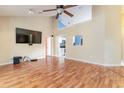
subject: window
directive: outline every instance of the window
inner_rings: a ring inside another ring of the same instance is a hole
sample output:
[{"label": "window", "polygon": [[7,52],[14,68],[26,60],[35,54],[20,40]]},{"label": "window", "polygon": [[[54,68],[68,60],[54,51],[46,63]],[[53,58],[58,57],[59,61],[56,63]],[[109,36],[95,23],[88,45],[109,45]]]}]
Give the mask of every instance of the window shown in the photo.
[{"label": "window", "polygon": [[58,30],[60,30],[64,28],[65,28],[65,26],[62,21],[62,18],[61,17],[63,16],[59,16],[58,21]]},{"label": "window", "polygon": [[75,46],[79,46],[83,45],[83,41],[82,36],[78,35],[74,35],[76,36],[73,36],[73,45]]}]

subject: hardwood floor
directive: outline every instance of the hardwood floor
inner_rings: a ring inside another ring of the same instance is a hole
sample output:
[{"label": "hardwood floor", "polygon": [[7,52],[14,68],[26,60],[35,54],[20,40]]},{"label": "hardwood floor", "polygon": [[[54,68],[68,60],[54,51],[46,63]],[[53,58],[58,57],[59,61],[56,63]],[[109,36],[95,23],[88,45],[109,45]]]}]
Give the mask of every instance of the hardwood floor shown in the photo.
[{"label": "hardwood floor", "polygon": [[108,87],[124,87],[124,67],[106,67],[95,65],[85,63],[61,58],[53,57],[47,57],[47,58],[40,60],[36,62],[22,62],[21,64],[15,65],[10,65],[0,66],[0,86],[1,88],[5,87],[18,88],[36,88],[40,87],[45,88],[60,88],[58,87],[65,88],[72,88],[76,87],[88,88],[92,88],[103,87],[101,88]]}]

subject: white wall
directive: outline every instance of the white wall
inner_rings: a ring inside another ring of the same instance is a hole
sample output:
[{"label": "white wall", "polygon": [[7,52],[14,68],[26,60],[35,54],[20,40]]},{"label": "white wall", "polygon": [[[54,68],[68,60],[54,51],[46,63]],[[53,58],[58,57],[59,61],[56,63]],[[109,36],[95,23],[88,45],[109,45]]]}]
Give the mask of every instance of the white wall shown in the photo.
[{"label": "white wall", "polygon": [[122,41],[121,39],[122,43],[122,60],[124,64],[124,11],[121,15],[121,27],[122,37]]},{"label": "white wall", "polygon": [[[75,25],[68,28],[66,28],[60,31],[58,31],[56,25],[55,26],[54,32],[55,36],[56,37],[60,35],[66,35],[67,39],[67,50],[66,55],[67,53],[67,58],[70,58],[84,61],[103,65],[120,65],[121,63],[121,50],[120,52],[121,46],[121,36],[120,31],[121,33],[120,26],[120,7],[118,6],[92,6],[92,20],[85,22],[80,23]],[[83,46],[73,46],[72,43],[72,39],[74,35],[81,35],[83,36],[84,44]],[[57,57],[57,50],[55,47],[54,53]],[[57,24],[56,20],[55,23],[56,24]],[[56,44],[56,41],[55,42]]]},{"label": "white wall", "polygon": [[[60,31],[59,32],[55,26],[55,36],[62,35],[66,36],[67,39],[65,40],[67,41],[66,46],[66,55],[68,58],[72,58],[84,61],[86,60],[87,61],[97,63],[95,62],[103,63],[104,61],[104,34],[103,36],[104,32],[105,23],[104,20],[103,12],[102,8],[104,7],[97,6],[93,7],[92,12],[93,13],[92,20],[85,22],[80,23],[72,26],[68,28],[66,28]],[[83,40],[84,45],[82,46],[73,46],[73,36],[75,35],[82,35],[83,37],[84,42]],[[57,53],[57,48],[55,51],[55,55],[59,55]],[[96,50],[97,48],[97,52]]]},{"label": "white wall", "polygon": [[0,63],[5,63],[9,61],[10,60],[11,52],[11,48],[10,44],[11,46],[11,40],[10,42],[11,38],[11,35],[9,34],[11,34],[9,30],[10,26],[10,19],[7,17],[8,18],[4,17],[0,17]]},{"label": "white wall", "polygon": [[[28,56],[32,58],[41,58],[45,57],[45,43],[46,43],[45,41],[46,37],[51,35],[52,29],[51,24],[50,26],[51,22],[51,19],[47,17],[0,17],[0,48],[1,46],[0,51],[1,51],[0,54],[0,64],[5,63],[12,61],[13,56]],[[17,27],[23,28],[39,31],[43,32],[42,33],[42,43],[40,44],[35,44],[32,46],[27,45],[29,44],[16,44],[15,37],[15,28]]]},{"label": "white wall", "polygon": [[121,38],[122,40],[121,36],[122,38],[121,33],[121,6],[107,6],[106,8],[105,6],[105,11],[106,23],[105,38],[105,49],[104,53],[105,57],[105,62],[106,64],[115,65],[120,65],[121,63],[121,58],[122,60],[121,54],[122,50],[121,49]]}]

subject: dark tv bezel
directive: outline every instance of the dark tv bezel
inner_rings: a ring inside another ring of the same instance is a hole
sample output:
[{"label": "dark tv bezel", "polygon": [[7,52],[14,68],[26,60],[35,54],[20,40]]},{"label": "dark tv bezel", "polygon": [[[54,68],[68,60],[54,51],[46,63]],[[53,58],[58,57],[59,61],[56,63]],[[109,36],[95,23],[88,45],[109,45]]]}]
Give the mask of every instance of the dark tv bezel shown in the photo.
[{"label": "dark tv bezel", "polygon": [[[40,43],[31,43],[34,44],[41,44],[42,43],[42,32],[40,31],[33,30],[22,28],[18,28],[17,26],[15,30],[16,34],[15,32],[15,36],[17,39],[17,29],[23,30],[31,32],[36,32],[41,33],[40,37],[41,39],[40,38]],[[31,44],[29,43],[19,42],[18,43],[16,38],[16,43],[19,44]]]}]

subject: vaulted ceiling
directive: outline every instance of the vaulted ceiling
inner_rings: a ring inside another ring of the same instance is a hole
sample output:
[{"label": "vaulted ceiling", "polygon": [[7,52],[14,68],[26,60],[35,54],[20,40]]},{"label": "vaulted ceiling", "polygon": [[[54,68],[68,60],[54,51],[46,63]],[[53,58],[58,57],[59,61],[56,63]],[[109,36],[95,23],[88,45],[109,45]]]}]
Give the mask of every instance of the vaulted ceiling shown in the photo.
[{"label": "vaulted ceiling", "polygon": [[[49,5],[4,5],[2,6],[1,4],[0,9],[0,16],[42,16],[40,15],[47,16],[52,16],[56,14],[56,12],[42,13],[42,10],[51,8],[55,8],[57,6]],[[31,11],[28,10],[32,9],[34,13],[33,14],[29,12]]]},{"label": "vaulted ceiling", "polygon": [[[0,5],[0,16],[54,16],[58,13],[56,11],[52,11],[44,13],[41,11],[48,9],[52,9],[56,8],[56,5]],[[70,9],[66,9],[69,11],[73,11],[71,10],[76,9],[76,7]],[[30,12],[34,11],[33,12],[33,13]]]}]

